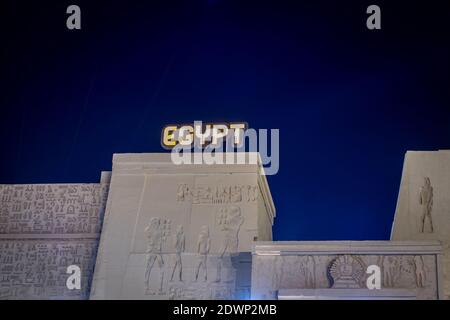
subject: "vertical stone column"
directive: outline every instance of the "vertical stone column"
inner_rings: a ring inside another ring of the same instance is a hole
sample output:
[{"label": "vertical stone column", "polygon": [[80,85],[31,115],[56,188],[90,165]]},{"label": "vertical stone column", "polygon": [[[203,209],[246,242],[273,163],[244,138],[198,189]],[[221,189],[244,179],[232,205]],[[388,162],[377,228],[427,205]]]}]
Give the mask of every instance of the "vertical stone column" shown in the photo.
[{"label": "vertical stone column", "polygon": [[446,299],[450,299],[450,150],[442,150],[438,151],[410,151],[406,153],[397,205],[391,236],[391,240],[440,240],[443,247],[443,254],[440,258],[444,281],[443,294]]}]

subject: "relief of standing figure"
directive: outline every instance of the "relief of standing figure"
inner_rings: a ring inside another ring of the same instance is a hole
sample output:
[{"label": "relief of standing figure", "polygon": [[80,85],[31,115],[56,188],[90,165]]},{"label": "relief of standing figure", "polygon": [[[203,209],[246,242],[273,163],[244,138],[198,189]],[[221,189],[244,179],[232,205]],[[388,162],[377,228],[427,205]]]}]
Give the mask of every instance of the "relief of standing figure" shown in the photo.
[{"label": "relief of standing figure", "polygon": [[145,232],[147,237],[147,253],[149,254],[147,262],[145,277],[145,281],[147,292],[150,290],[150,278],[151,272],[156,261],[158,265],[158,267],[162,269],[161,273],[160,284],[159,290],[162,291],[162,287],[163,283],[164,273],[163,269],[164,263],[161,253],[162,253],[162,233],[160,229],[160,218],[151,218],[149,225],[145,228]]},{"label": "relief of standing figure", "polygon": [[185,249],[185,237],[182,225],[179,225],[175,236],[175,248],[176,252],[175,259],[175,263],[173,267],[171,277],[171,281],[173,281],[174,275],[177,274],[179,282],[180,281],[182,281],[182,266],[181,253],[183,253]]},{"label": "relief of standing figure", "polygon": [[315,264],[314,257],[312,256],[307,256],[306,259],[304,266],[305,278],[305,287],[308,288],[315,288]]},{"label": "relief of standing figure", "polygon": [[219,260],[217,265],[216,282],[221,282],[221,275],[222,265],[224,262],[224,257],[226,253],[230,255],[238,252],[238,248],[239,234],[240,228],[244,221],[244,217],[242,216],[240,208],[235,206],[231,206],[228,211],[228,217],[226,221],[222,227],[225,232],[224,240],[220,255]]},{"label": "relief of standing figure", "polygon": [[424,179],[424,184],[420,190],[420,198],[419,200],[422,207],[421,226],[421,232],[424,233],[426,224],[430,227],[428,228],[429,232],[433,233],[434,231],[431,213],[433,204],[433,188],[431,185],[430,178],[426,177]]},{"label": "relief of standing figure", "polygon": [[383,286],[386,288],[391,288],[395,286],[395,279],[397,267],[397,264],[394,257],[390,256],[384,256],[380,259],[382,260],[383,280]]},{"label": "relief of standing figure", "polygon": [[423,257],[421,256],[414,256],[414,267],[416,283],[417,287],[420,288],[424,287],[425,283],[425,273]]},{"label": "relief of standing figure", "polygon": [[198,262],[196,267],[195,276],[195,282],[196,280],[197,282],[199,274],[201,268],[202,269],[204,274],[204,281],[207,281],[207,255],[209,254],[210,248],[210,243],[211,241],[209,235],[209,231],[208,226],[202,226],[200,233],[198,237],[197,248],[198,258]]}]

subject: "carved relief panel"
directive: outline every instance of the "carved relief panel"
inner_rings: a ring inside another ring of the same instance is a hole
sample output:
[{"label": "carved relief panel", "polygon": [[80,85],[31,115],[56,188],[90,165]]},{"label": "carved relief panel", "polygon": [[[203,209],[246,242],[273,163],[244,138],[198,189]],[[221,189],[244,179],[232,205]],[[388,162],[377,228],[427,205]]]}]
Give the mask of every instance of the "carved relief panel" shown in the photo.
[{"label": "carved relief panel", "polygon": [[101,228],[101,215],[104,211],[108,190],[106,185],[96,184],[50,185],[0,185],[0,234],[92,234],[99,233]]},{"label": "carved relief panel", "polygon": [[[0,299],[88,299],[91,279],[93,271],[108,189],[106,184],[41,184],[37,185],[0,185]],[[69,265],[78,265],[81,270],[81,290],[70,290],[65,286],[68,276],[66,272]]]},{"label": "carved relief panel", "polygon": [[[89,293],[90,281],[94,266],[94,260],[97,247],[97,241],[89,240],[6,240],[1,240],[0,245],[0,299],[86,299]],[[70,290],[66,287],[67,273],[67,267],[74,264],[81,268],[81,290]]]},{"label": "carved relief panel", "polygon": [[357,255],[343,254],[341,255],[286,255],[274,256],[254,255],[252,282],[252,291],[255,295],[254,298],[269,299],[276,299],[276,292],[281,289],[367,289],[366,282],[368,275],[366,271],[368,266],[374,264],[379,266],[381,270],[381,281],[382,289],[414,289],[417,297],[423,299],[436,298],[437,294],[437,284],[436,255]]}]

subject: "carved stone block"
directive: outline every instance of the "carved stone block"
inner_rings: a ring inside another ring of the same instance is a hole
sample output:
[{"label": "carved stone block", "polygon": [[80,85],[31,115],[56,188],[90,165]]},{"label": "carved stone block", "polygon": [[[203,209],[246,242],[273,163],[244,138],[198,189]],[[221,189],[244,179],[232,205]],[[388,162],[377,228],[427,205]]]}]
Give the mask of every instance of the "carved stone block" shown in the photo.
[{"label": "carved stone block", "polygon": [[[108,190],[108,181],[98,184],[39,184],[17,185],[0,185],[0,299],[87,299],[89,295],[91,282]],[[69,275],[66,272],[69,265],[78,265],[81,270],[81,290],[69,290],[65,284]]]},{"label": "carved stone block", "polygon": [[[440,240],[443,245],[443,255],[440,264],[443,270],[443,291],[445,299],[450,299],[450,265],[449,261],[450,249],[450,160],[450,150],[440,150],[438,151],[408,151],[405,156],[399,194],[391,236],[391,240]],[[419,266],[421,261],[416,261]]]},{"label": "carved stone block", "polygon": [[[252,269],[252,299],[278,299],[281,290],[283,299],[289,299],[288,291],[292,294],[291,298],[320,299],[373,298],[395,299],[399,298],[418,299],[436,299],[441,298],[440,287],[440,268],[438,262],[442,247],[436,242],[405,242],[383,241],[338,241],[318,242],[259,242],[255,244],[253,252]],[[380,267],[382,288],[376,293],[370,292],[366,285],[368,275],[366,272],[369,265],[376,265]]]},{"label": "carved stone block", "polygon": [[91,294],[91,299],[143,299],[184,298],[195,299],[228,298],[249,292],[251,263],[245,263],[246,269],[242,269],[236,262],[244,252],[250,253],[253,239],[272,240],[272,226],[275,212],[265,176],[261,175],[261,166],[257,164],[225,165],[176,165],[171,162],[170,153],[160,154],[114,154],[112,175],[104,224],[94,278],[94,288]]}]

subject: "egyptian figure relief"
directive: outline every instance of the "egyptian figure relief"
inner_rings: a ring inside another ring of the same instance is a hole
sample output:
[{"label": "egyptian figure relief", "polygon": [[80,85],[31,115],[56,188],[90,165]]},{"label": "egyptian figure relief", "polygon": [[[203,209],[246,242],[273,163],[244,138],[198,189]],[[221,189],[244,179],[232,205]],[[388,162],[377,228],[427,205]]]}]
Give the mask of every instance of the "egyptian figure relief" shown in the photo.
[{"label": "egyptian figure relief", "polygon": [[401,264],[397,258],[397,257],[390,255],[380,257],[378,265],[381,266],[382,272],[382,287],[387,288],[391,288],[395,287],[395,283],[396,283],[401,271]]},{"label": "egyptian figure relief", "polygon": [[156,292],[151,286],[150,276],[156,262],[160,272],[159,277],[158,291],[162,292],[163,288],[164,274],[164,262],[162,254],[162,250],[163,242],[167,239],[168,233],[168,229],[170,225],[170,221],[156,217],[151,217],[149,224],[145,229],[145,233],[147,238],[147,251],[146,251],[148,255],[146,268],[145,272],[145,276],[146,294],[156,294]]},{"label": "egyptian figure relief", "polygon": [[[183,297],[188,299],[200,296],[217,299],[221,298],[231,298],[230,294],[234,294],[237,289],[233,287],[237,272],[233,262],[233,257],[239,253],[239,233],[245,219],[238,204],[252,203],[257,201],[259,189],[257,185],[239,184],[221,184],[217,185],[199,184],[193,186],[185,183],[177,185],[176,196],[177,202],[189,202],[196,205],[218,205],[218,209],[211,212],[214,216],[215,222],[209,226],[205,225],[201,227],[195,244],[185,244],[190,248],[196,248],[190,252],[184,252],[185,258],[181,255],[183,266],[183,276],[184,286],[172,284],[169,289],[172,299]],[[214,254],[211,246],[212,240],[209,232],[214,232],[219,241],[218,248],[214,243]],[[193,287],[200,293],[190,292]],[[189,258],[193,253],[196,258]]]},{"label": "egyptian figure relief", "polygon": [[171,277],[171,281],[175,280],[174,279],[174,276],[177,275],[178,281],[182,281],[182,263],[181,254],[184,252],[185,248],[185,237],[182,224],[177,227],[177,231],[175,237],[175,261],[173,265]]},{"label": "egyptian figure relief", "polygon": [[325,255],[289,255],[271,256],[257,255],[253,257],[252,291],[260,298],[276,298],[276,291],[280,289],[324,289],[328,288],[335,289],[366,289],[366,281],[369,274],[366,274],[367,266],[374,264],[380,266],[381,272],[382,289],[414,289],[418,299],[428,299],[436,297],[437,284],[436,259],[434,255],[398,255],[339,255],[335,256]]},{"label": "egyptian figure relief", "polygon": [[219,209],[218,214],[218,222],[220,229],[224,234],[222,248],[221,246],[220,255],[222,256],[227,253],[229,254],[238,253],[239,236],[239,232],[241,227],[244,222],[244,218],[239,207],[235,206],[231,206],[229,207],[224,207]]},{"label": "egyptian figure relief", "polygon": [[421,186],[419,194],[419,202],[421,207],[420,230],[421,233],[426,233],[424,232],[433,233],[434,231],[433,221],[432,219],[433,197],[433,188],[431,184],[430,178],[425,177],[423,186]]},{"label": "egyptian figure relief", "polygon": [[[233,267],[227,254],[219,255],[210,255],[211,241],[208,225],[201,226],[196,242],[195,252],[186,252],[186,237],[182,226],[178,225],[172,237],[174,246],[168,252],[164,248],[168,238],[165,234],[170,233],[169,220],[156,217],[152,217],[145,229],[147,244],[145,274],[143,278],[145,289],[145,295],[157,296],[169,299],[231,299],[235,293],[235,275],[219,279],[210,276],[210,267],[216,260],[221,260],[221,269],[223,263],[224,275],[229,274]],[[230,220],[226,222],[228,227],[224,227],[224,232],[230,232],[234,235],[229,235],[224,243],[225,248],[222,252],[234,252],[236,241],[234,237],[237,233],[240,226],[240,211],[231,210]]]},{"label": "egyptian figure relief", "polygon": [[[225,265],[228,271],[232,269],[230,257],[232,255],[238,253],[239,237],[239,232],[241,227],[244,222],[244,218],[239,207],[235,206],[228,207],[220,208],[218,213],[219,219],[219,225],[224,234],[222,246],[220,250],[220,254],[217,263],[216,282],[220,282],[222,278],[222,267]],[[229,274],[227,278],[231,277]]]},{"label": "egyptian figure relief", "polygon": [[203,274],[203,280],[206,281],[208,280],[207,260],[210,249],[211,240],[209,236],[209,231],[208,226],[204,225],[201,229],[200,233],[198,237],[197,246],[198,261],[195,270],[195,281],[197,281],[199,277],[200,271],[201,270]]},{"label": "egyptian figure relief", "polygon": [[415,275],[416,285],[419,289],[425,286],[426,276],[425,266],[424,264],[423,257],[421,256],[414,256],[413,261],[414,273]]},{"label": "egyptian figure relief", "polygon": [[304,261],[301,265],[301,270],[303,273],[305,281],[305,285],[304,283],[305,288],[315,288],[316,279],[315,272],[315,264],[314,257],[312,256],[306,256]]},{"label": "egyptian figure relief", "polygon": [[[175,254],[175,262],[172,268],[172,279],[162,285],[160,284],[164,282],[157,282],[160,291],[153,293],[171,300],[186,299],[229,299],[233,298],[236,289],[234,280],[228,283],[224,281],[217,282],[210,279],[209,272],[210,258],[211,240],[208,226],[204,225],[200,229],[197,239],[195,253],[184,253],[185,241],[181,226],[177,229],[177,250]],[[187,262],[187,271],[192,270],[192,275],[184,272],[186,266],[185,262]],[[169,255],[163,253],[163,257]],[[166,268],[165,264],[160,268]]]},{"label": "egyptian figure relief", "polygon": [[[174,247],[168,247],[159,227],[165,223],[157,222],[159,218],[153,220],[145,231],[149,244],[156,243],[157,245],[148,245],[144,281],[147,295],[153,295],[166,296],[171,299],[178,299],[185,298],[189,299],[208,298],[230,298],[235,291],[234,284],[236,280],[236,269],[232,261],[234,256],[239,254],[239,233],[245,219],[240,208],[233,203],[256,202],[258,194],[258,187],[249,185],[221,185],[217,186],[199,185],[192,187],[187,184],[178,184],[176,192],[176,202],[189,202],[196,204],[222,205],[212,213],[215,223],[201,226],[195,241],[190,235],[185,236],[183,228],[180,224],[174,237]],[[212,240],[210,236],[210,227],[216,232],[219,240],[218,246],[212,254]],[[188,223],[185,227],[189,233],[197,226],[192,226]]]}]

